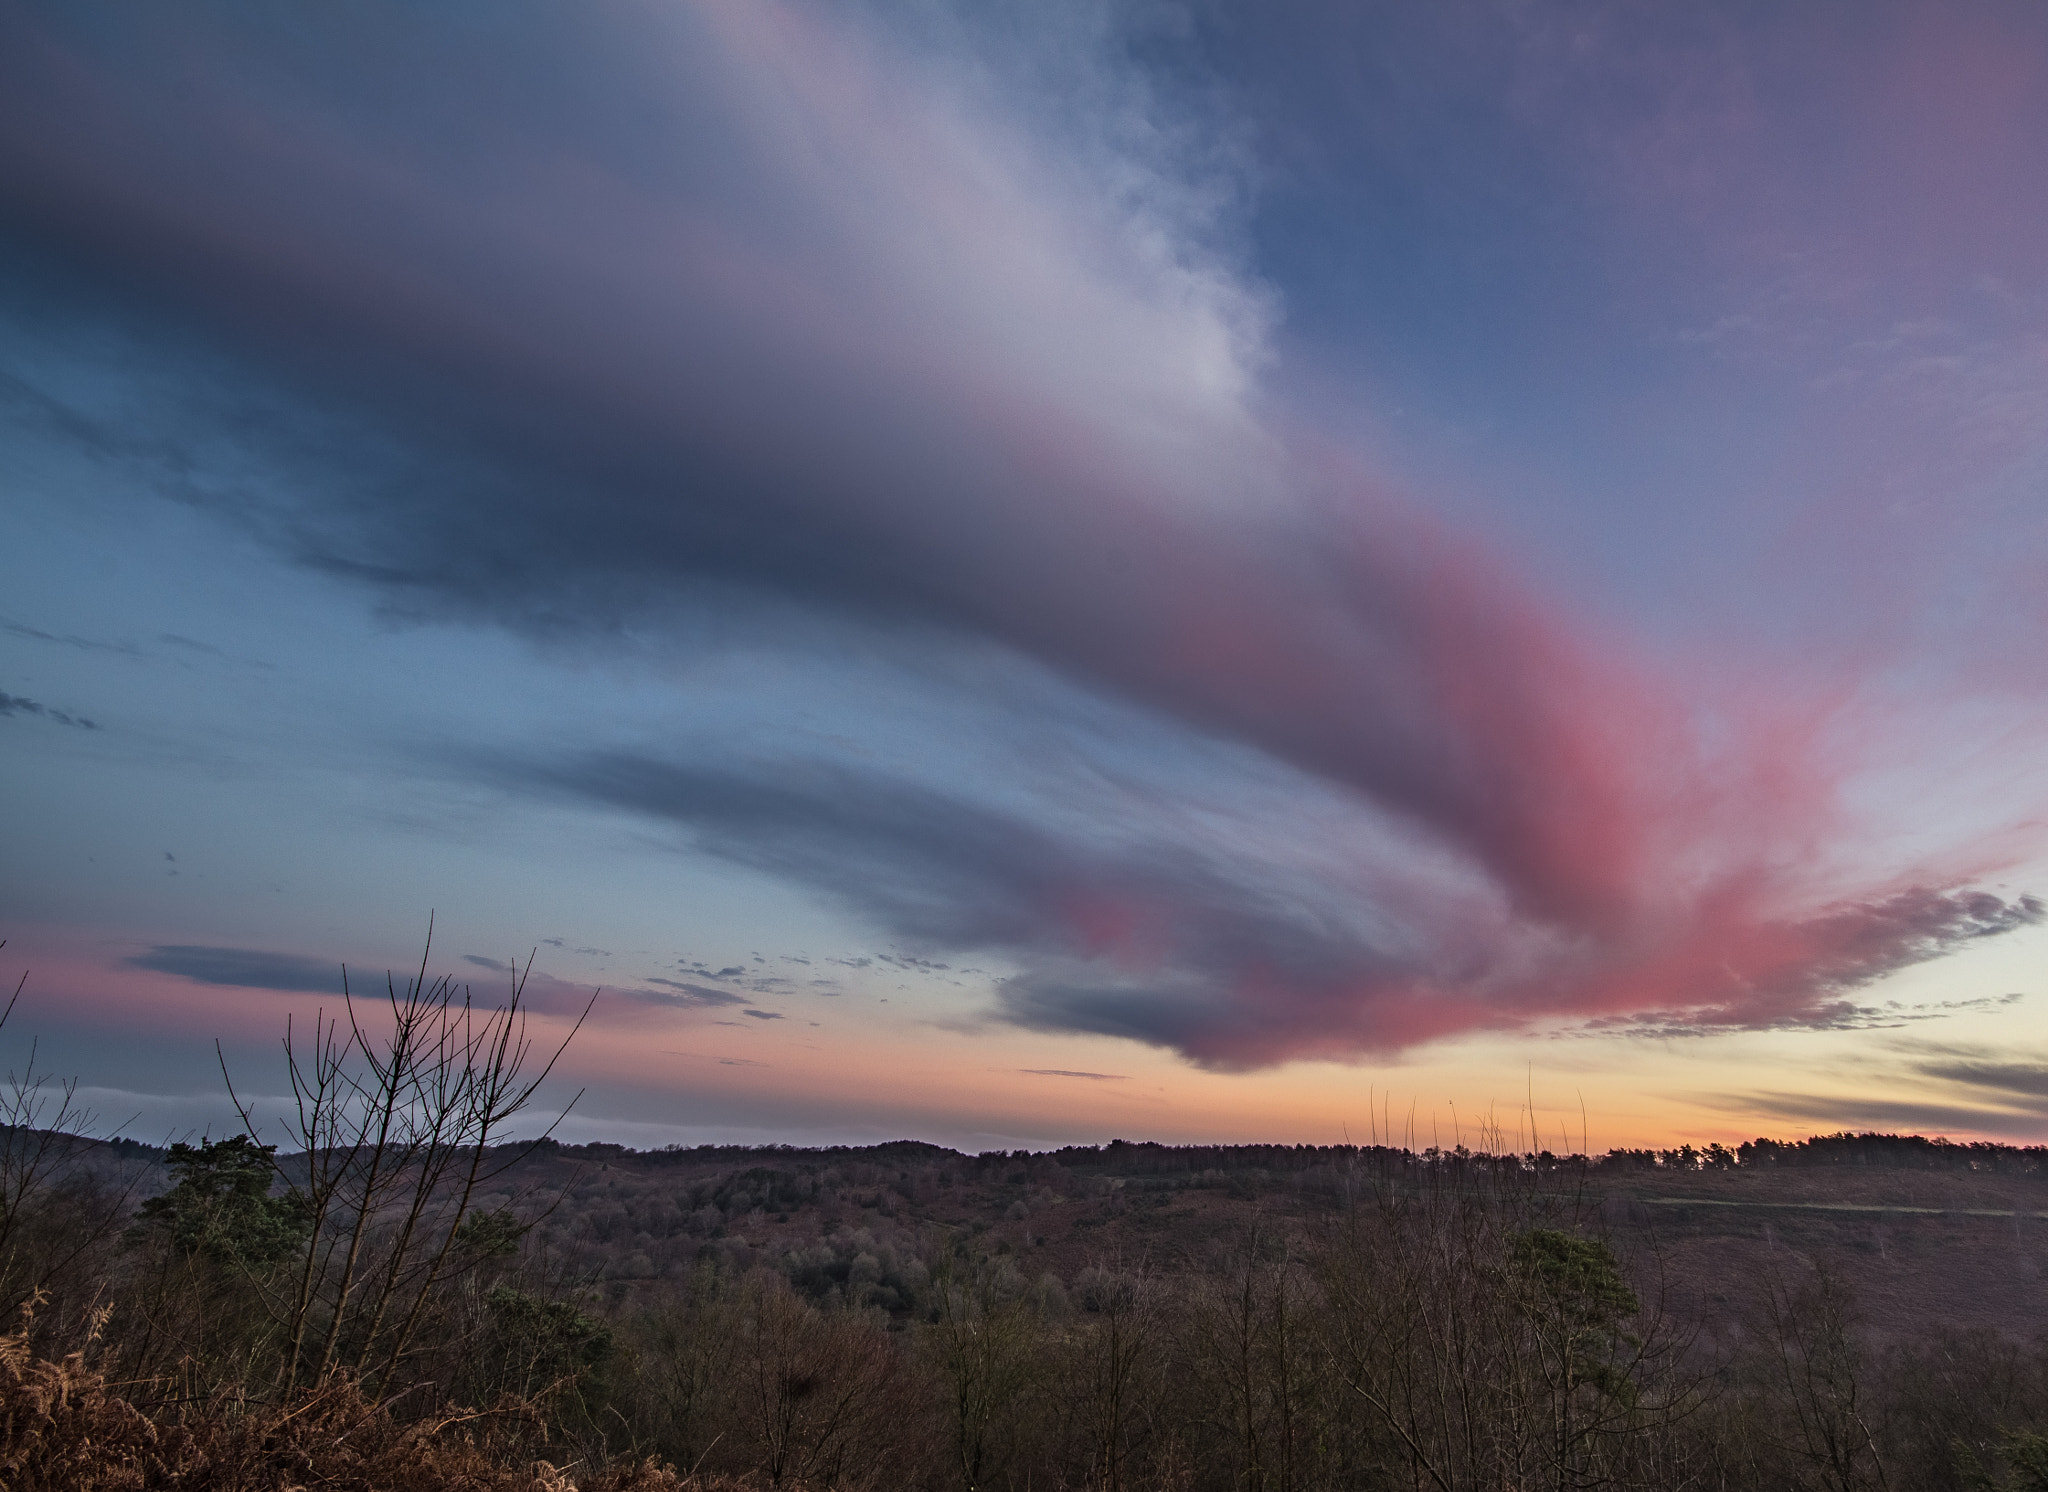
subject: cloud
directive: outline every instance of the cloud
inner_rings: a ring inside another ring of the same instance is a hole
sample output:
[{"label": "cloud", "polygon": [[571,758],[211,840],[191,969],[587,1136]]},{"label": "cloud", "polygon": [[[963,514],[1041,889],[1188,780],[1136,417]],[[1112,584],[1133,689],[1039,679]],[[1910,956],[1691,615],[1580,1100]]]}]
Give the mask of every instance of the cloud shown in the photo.
[{"label": "cloud", "polygon": [[[715,0],[694,7],[512,7],[483,40],[457,13],[182,8],[103,28],[58,6],[0,18],[0,195],[16,248],[84,306],[154,306],[123,328],[178,367],[143,418],[28,389],[47,426],[410,615],[482,619],[537,635],[613,641],[710,613],[739,628],[800,612],[816,634],[867,637],[907,658],[1022,657],[1165,731],[1234,748],[1379,846],[1274,848],[1241,822],[1234,848],[1169,791],[1093,830],[985,792],[811,764],[666,761],[626,752],[467,761],[492,782],[674,825],[703,849],[828,893],[927,954],[999,949],[1018,963],[995,1007],[1023,1027],[1127,1036],[1220,1068],[1387,1050],[1449,1034],[1564,1017],[1676,1029],[1832,1024],[1856,1017],[1850,995],[1897,969],[2039,921],[2040,904],[1969,890],[1974,860],[1912,877],[1842,869],[1851,859],[1831,707],[1765,684],[1700,698],[1666,685],[1616,638],[1275,409],[1263,384],[1279,302],[1244,262],[1241,179],[1226,142],[1129,61],[1113,25],[996,36],[974,22]],[[649,1004],[741,1004],[711,986],[652,982],[624,993]],[[257,481],[203,459],[214,436],[301,480]]]},{"label": "cloud", "polygon": [[661,992],[650,992],[644,997],[666,1003],[707,1007],[744,1005],[747,998],[732,992],[690,982],[679,982],[657,977],[648,979],[647,984],[663,987]]},{"label": "cloud", "polygon": [[620,753],[587,753],[541,761],[466,753],[459,769],[519,792],[580,801],[686,829],[693,847],[818,889],[913,944],[1003,952],[1023,967],[995,986],[996,1013],[1024,1028],[1116,1036],[1174,1049],[1211,1068],[1240,1069],[1306,1056],[1342,1057],[1391,1049],[1472,1028],[1512,1028],[1551,1017],[1583,1017],[1591,1030],[1699,1031],[1876,1023],[1849,996],[1891,972],[2044,920],[2042,903],[1979,892],[1909,888],[1874,901],[1828,905],[1799,920],[1766,920],[1744,904],[1711,909],[1643,944],[1560,943],[1469,888],[1461,897],[1444,884],[1352,883],[1283,860],[1130,829],[1093,837],[866,769],[761,762],[712,768]]},{"label": "cloud", "polygon": [[2025,893],[2009,901],[1987,892],[1915,886],[1873,900],[1833,905],[1798,921],[1706,919],[1686,937],[1659,951],[1650,970],[1629,970],[1625,977],[1639,979],[1648,971],[1659,982],[1688,990],[1695,998],[1685,1011],[1641,1009],[1587,1023],[1589,1029],[1637,1029],[1654,1034],[1686,1034],[1725,1028],[1762,1029],[1782,1028],[1859,1029],[1897,1025],[1986,1005],[1986,1001],[1864,1005],[1845,997],[1899,970],[1942,957],[1977,942],[2041,924],[2048,914],[2041,900]]},{"label": "cloud", "polygon": [[[340,961],[265,950],[205,945],[159,945],[123,961],[130,967],[169,974],[201,984],[340,996],[344,990],[344,969]],[[572,1016],[582,1013],[595,993],[590,986],[575,985],[538,970],[527,973],[522,981],[522,1006],[537,1013]],[[659,991],[629,988],[613,991],[631,1001],[695,1006],[704,1002]],[[463,962],[504,978],[501,997],[509,996],[509,985],[520,973],[507,963],[477,955],[463,955]],[[348,983],[355,996],[382,994],[387,978],[396,978],[401,990],[406,982],[405,976],[367,977],[361,968],[348,975]],[[492,991],[485,990],[486,1005]]]},{"label": "cloud", "polygon": [[1872,1066],[1858,1086],[1882,1091],[1847,1095],[1772,1091],[1727,1095],[1705,1100],[1710,1106],[1739,1109],[1843,1127],[1907,1127],[1926,1132],[1971,1132],[2039,1138],[2048,1119],[2048,1062],[2033,1053],[1983,1045],[1940,1043],[1904,1037],[1892,1044],[1895,1057]]},{"label": "cloud", "polygon": [[[241,315],[255,275],[370,383],[399,366],[445,374],[450,398],[491,400],[484,437],[509,454],[521,429],[539,441],[517,455],[547,477],[504,485],[508,462],[379,485],[316,511],[268,515],[304,560],[434,605],[536,624],[604,624],[620,603],[705,577],[983,635],[1349,785],[1481,856],[1532,910],[1573,919],[1615,916],[1643,866],[1648,768],[1665,744],[1656,702],[1591,657],[1484,557],[1325,459],[1288,451],[1246,402],[1262,353],[1263,292],[1229,273],[1180,202],[1203,194],[1159,162],[1117,158],[1092,178],[964,102],[979,60],[934,58],[826,29],[815,14],[709,5],[632,40],[647,60],[627,56],[610,27],[544,24],[479,57],[456,35],[417,37],[366,74],[318,55],[312,29],[221,22],[181,33],[192,70],[175,89],[106,58],[80,78],[79,37],[27,27],[13,39],[10,95],[38,124],[18,135],[4,180],[28,219],[117,256],[126,242],[189,242],[187,255],[150,254],[132,273],[185,265],[179,291]],[[657,111],[659,128],[627,132],[589,97],[511,94],[570,133],[581,167],[484,99],[531,47]],[[459,44],[477,119],[448,135],[449,77],[426,60]],[[289,106],[258,84],[276,68],[314,70],[323,87]],[[342,101],[370,86],[390,119],[364,135]],[[791,132],[792,121],[841,143],[828,171]],[[223,124],[253,108],[269,120],[263,148]],[[472,131],[497,138],[493,171],[473,172]],[[659,166],[671,188],[636,192],[633,178]]]},{"label": "cloud", "polygon": [[1099,1073],[1073,1070],[1049,1069],[1018,1069],[1028,1075],[1036,1075],[1104,1081],[1128,1081],[1127,1075]]},{"label": "cloud", "polygon": [[471,955],[465,961],[504,977],[505,983],[496,991],[486,991],[486,998],[503,998],[516,978],[521,992],[521,1003],[528,1011],[555,1016],[579,1017],[588,1008],[596,1008],[616,1019],[621,1011],[610,1002],[621,999],[633,1007],[690,1010],[744,1003],[742,997],[707,987],[656,979],[637,985],[592,984],[569,981],[540,969],[515,969],[500,961]]},{"label": "cloud", "polygon": [[135,657],[142,655],[131,645],[110,643],[70,634],[53,634],[27,624],[0,618],[0,631],[12,636],[87,651],[109,652]]},{"label": "cloud", "polygon": [[1702,1100],[1711,1105],[1843,1129],[1899,1129],[1928,1134],[1985,1133],[2038,1139],[2042,1116],[1952,1102],[1871,1097],[1765,1092]]},{"label": "cloud", "polygon": [[212,645],[177,634],[161,633],[156,640],[162,643],[186,651],[198,653],[206,656],[225,659],[229,656],[220,649]]},{"label": "cloud", "polygon": [[[1262,352],[1263,291],[1230,272],[1174,203],[1196,190],[1160,162],[1118,160],[1095,182],[964,107],[957,94],[976,63],[901,56],[800,13],[715,6],[639,40],[672,68],[706,74],[701,96],[618,55],[604,26],[527,38],[645,98],[690,146],[654,163],[573,95],[539,103],[575,137],[587,169],[568,174],[522,120],[485,109],[476,128],[505,132],[486,201],[465,150],[436,132],[448,78],[394,58],[397,120],[424,112],[402,149],[308,107],[275,118],[293,165],[213,135],[187,95],[123,76],[118,107],[142,155],[102,157],[43,118],[50,159],[20,161],[13,181],[48,215],[59,210],[35,186],[63,158],[63,199],[88,191],[145,235],[182,235],[200,202],[219,209],[186,289],[246,308],[247,272],[281,278],[280,292],[366,370],[439,368],[465,389],[488,375],[493,431],[545,431],[547,487],[471,462],[435,480],[395,480],[312,513],[271,515],[305,560],[432,605],[546,625],[605,623],[619,602],[709,578],[988,636],[1366,793],[1480,856],[1532,910],[1575,920],[1616,917],[1641,877],[1674,727],[1664,705],[1578,643],[1495,564],[1324,457],[1288,451],[1245,400]],[[258,28],[215,36],[196,83],[231,113],[268,67],[313,67],[304,38]],[[42,50],[24,37],[22,106],[42,93],[59,118],[82,101],[32,65]],[[332,232],[333,201],[359,197],[378,149],[399,149],[404,163]],[[828,174],[789,133],[791,113],[843,144]],[[515,305],[531,336],[507,346],[473,339]],[[514,40],[505,55],[465,56],[465,89],[521,55]],[[668,194],[636,194],[626,178],[659,163],[674,182]],[[411,241],[421,211],[445,225],[431,246]],[[751,168],[740,182],[711,167],[726,156]],[[366,80],[345,72],[327,82],[342,97]],[[613,453],[564,466],[563,448]],[[782,435],[801,407],[804,440]],[[451,335],[421,347],[428,322]],[[344,198],[307,195],[318,178]]]},{"label": "cloud", "polygon": [[1904,1070],[1919,1082],[1966,1094],[1976,1099],[2048,1118],[2048,1059],[2007,1047],[1942,1043],[1920,1040],[1903,1040],[1895,1048],[1907,1058]]},{"label": "cloud", "polygon": [[743,1015],[760,1020],[779,1020],[785,1018],[781,1013],[749,1008],[742,1011]]},{"label": "cloud", "polygon": [[200,945],[160,945],[124,961],[130,967],[174,975],[201,984],[255,988],[284,992],[313,992],[338,995],[342,992],[342,967],[339,961],[253,949]]},{"label": "cloud", "polygon": [[99,730],[99,726],[92,720],[48,707],[32,699],[0,692],[0,716],[23,715],[47,719],[55,723],[88,730]]},{"label": "cloud", "polygon": [[1917,1070],[1926,1077],[1994,1092],[2009,1102],[2048,1112],[2048,1062],[2019,1062],[1979,1059],[1930,1062],[1919,1065]]}]

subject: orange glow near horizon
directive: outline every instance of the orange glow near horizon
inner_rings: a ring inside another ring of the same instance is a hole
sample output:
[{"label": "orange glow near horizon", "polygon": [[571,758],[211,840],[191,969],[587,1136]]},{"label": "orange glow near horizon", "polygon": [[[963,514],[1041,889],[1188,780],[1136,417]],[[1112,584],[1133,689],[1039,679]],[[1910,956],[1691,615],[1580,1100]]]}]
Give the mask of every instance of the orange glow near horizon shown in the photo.
[{"label": "orange glow near horizon", "polygon": [[[1379,1063],[1298,1062],[1250,1073],[1204,1071],[1169,1053],[1110,1038],[1051,1035],[872,999],[816,1000],[809,1015],[764,1021],[725,1011],[666,1011],[611,998],[574,1038],[540,1104],[550,1112],[581,1088],[574,1134],[642,1146],[725,1142],[866,1143],[913,1137],[965,1149],[1046,1148],[1119,1139],[1168,1143],[1384,1143],[1566,1151],[1672,1146],[1867,1129],[2032,1143],[2048,1137],[2048,1125],[2008,1100],[1947,1081],[1926,1054],[1992,1049],[2026,1003],[1978,1004],[1927,1021],[1908,1018],[1914,1010],[1992,990],[2023,995],[2048,935],[2033,933],[1894,980],[1883,993],[1905,1013],[1889,1032],[1735,1032],[1678,1039],[1551,1033],[1496,1034],[1434,1044]],[[288,1013],[300,1033],[321,1008],[334,1015],[338,999],[199,985],[109,963],[85,949],[40,960],[13,1024],[22,1039],[72,1025],[121,1030],[192,1072],[221,1038],[238,1084],[257,1096],[283,1093],[282,1041]],[[537,1054],[552,1050],[569,1032],[568,1016],[552,1008],[534,1012],[529,1029]],[[95,1089],[97,1073],[73,1074]]]}]

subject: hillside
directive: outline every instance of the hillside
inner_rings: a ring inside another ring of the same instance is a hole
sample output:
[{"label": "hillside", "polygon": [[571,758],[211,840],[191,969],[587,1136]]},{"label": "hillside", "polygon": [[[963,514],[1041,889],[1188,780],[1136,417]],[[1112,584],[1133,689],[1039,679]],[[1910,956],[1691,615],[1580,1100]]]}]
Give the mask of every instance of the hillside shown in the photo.
[{"label": "hillside", "polygon": [[412,1488],[426,1456],[478,1490],[707,1486],[664,1465],[737,1486],[1249,1488],[1547,1485],[1738,1489],[2010,1486],[2048,1445],[2048,1296],[2041,1285],[2048,1191],[2042,1151],[1868,1135],[1588,1158],[1338,1147],[1112,1145],[970,1156],[913,1141],[854,1149],[372,1146],[276,1156],[240,1137],[166,1149],[17,1129],[0,1132],[7,1177],[0,1269],[20,1330],[0,1341],[0,1466],[27,1487],[112,1486],[195,1487],[231,1461],[248,1487]]},{"label": "hillside", "polygon": [[[919,1260],[946,1238],[1013,1260],[1025,1276],[1066,1281],[1105,1263],[1167,1274],[1212,1268],[1255,1232],[1306,1239],[1384,1182],[1407,1187],[1428,1170],[1428,1158],[1355,1147],[1170,1147],[1147,1143],[971,1155],[911,1141],[869,1147],[820,1149],[709,1147],[642,1152],[606,1145],[536,1147],[483,1205],[545,1205],[535,1237],[567,1277],[603,1281],[616,1294],[683,1277],[706,1259],[736,1271],[770,1263],[822,1298],[845,1286],[859,1256]],[[1690,1151],[1621,1152],[1589,1162],[1549,1157],[1523,1171],[1532,1189],[1610,1238],[1646,1290],[1665,1289],[1670,1307],[1712,1331],[1762,1273],[1821,1263],[1854,1285],[1874,1341],[1891,1341],[1941,1326],[1985,1327],[2028,1340],[2048,1329],[2048,1158],[2040,1147],[1959,1146],[1895,1136],[1757,1142],[1723,1159]],[[869,1299],[901,1308],[908,1295],[874,1280]]]}]

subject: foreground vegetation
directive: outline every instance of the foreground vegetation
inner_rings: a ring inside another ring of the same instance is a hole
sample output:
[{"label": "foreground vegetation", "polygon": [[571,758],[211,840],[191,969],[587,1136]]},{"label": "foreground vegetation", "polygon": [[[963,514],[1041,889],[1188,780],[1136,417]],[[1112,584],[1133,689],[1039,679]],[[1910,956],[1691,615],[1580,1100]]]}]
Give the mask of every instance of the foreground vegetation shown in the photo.
[{"label": "foreground vegetation", "polygon": [[1700,1179],[1844,1167],[2041,1184],[2042,1153],[1875,1136],[1587,1158],[1382,1148],[1179,1150],[1134,1146],[974,1157],[912,1144],[857,1150],[632,1152],[503,1141],[540,1075],[515,1007],[486,1013],[424,978],[292,1049],[298,1130],[276,1149],[244,1134],[170,1149],[77,1139],[65,1089],[21,1072],[0,1098],[0,1289],[0,1485],[10,1488],[656,1489],[676,1487],[1242,1489],[2048,1489],[2048,1359],[2022,1329],[1869,1320],[1839,1256],[1765,1230],[1769,1251],[1705,1288],[1681,1275],[1664,1235],[1615,1207],[1617,1178]]}]

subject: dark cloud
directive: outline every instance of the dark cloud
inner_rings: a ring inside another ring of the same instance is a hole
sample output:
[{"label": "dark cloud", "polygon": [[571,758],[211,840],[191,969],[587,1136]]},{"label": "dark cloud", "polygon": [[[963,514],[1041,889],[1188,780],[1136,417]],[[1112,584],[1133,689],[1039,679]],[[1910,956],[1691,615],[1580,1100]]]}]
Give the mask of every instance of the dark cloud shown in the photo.
[{"label": "dark cloud", "polygon": [[48,707],[32,699],[0,692],[0,716],[23,715],[46,719],[59,724],[89,730],[96,730],[100,728],[93,720]]},{"label": "dark cloud", "polygon": [[1897,1063],[1868,1064],[1855,1073],[1860,1092],[1846,1095],[1767,1091],[1707,1100],[1713,1104],[1846,1128],[1909,1128],[1925,1132],[1987,1133],[2038,1139],[2048,1121],[2048,1060],[2012,1049],[1901,1038],[1891,1045]]},{"label": "dark cloud", "polygon": [[772,1012],[751,1008],[742,1011],[743,1015],[763,1021],[784,1019],[785,1018],[780,1012]]},{"label": "dark cloud", "polygon": [[[1103,992],[1119,1014],[1090,1017],[1079,998],[1056,1010],[1052,985],[1032,978],[1010,981],[1001,994],[1006,1013],[1025,1024],[1090,1031],[1115,1023],[1118,1033],[1190,1050],[1199,1045],[1230,996],[1214,982],[1256,965],[1298,991],[1326,985],[1333,1000],[1394,961],[1345,928],[1345,908],[1296,904],[1258,883],[1238,882],[1171,843],[1084,846],[1019,818],[884,776],[807,765],[752,775],[607,753],[548,763],[470,760],[468,767],[529,792],[536,789],[676,823],[715,854],[822,889],[902,937],[949,948],[1001,947],[1049,964],[1128,946],[1172,965],[1142,987]],[[1277,1044],[1304,1040],[1310,1011],[1268,1010]],[[885,954],[882,961],[923,972],[945,969],[943,961]],[[1188,995],[1163,995],[1161,987],[1186,977],[1197,985]],[[1200,977],[1173,971],[1214,970]]]},{"label": "dark cloud", "polygon": [[1751,1112],[1839,1129],[1900,1129],[1927,1134],[1960,1133],[1988,1133],[2038,1138],[2043,1116],[1935,1099],[1903,1099],[1858,1095],[1845,1096],[1763,1092],[1703,1101]]},{"label": "dark cloud", "polygon": [[[1916,1038],[1903,1038],[1892,1047],[1905,1060],[1905,1069],[1917,1081],[1967,1093],[1978,1100],[2048,1114],[2048,1060],[2029,1052],[1972,1043],[1948,1043]],[[2010,1003],[2018,997],[2009,996],[1998,1003]]]},{"label": "dark cloud", "polygon": [[338,961],[252,949],[198,945],[161,945],[124,961],[131,967],[170,974],[203,984],[264,989],[283,992],[313,992],[338,995],[342,992],[342,966]]},{"label": "dark cloud", "polygon": [[1916,886],[1877,901],[1843,907],[1807,921],[1793,931],[1816,950],[1801,974],[1815,990],[1860,988],[1899,968],[1941,957],[1971,943],[2042,923],[2048,912],[2040,898],[2024,894],[2010,901],[1984,891],[1946,891]]},{"label": "dark cloud", "polygon": [[700,984],[675,981],[656,977],[646,980],[648,984],[664,987],[662,993],[649,996],[668,1003],[705,1007],[714,1007],[746,1004],[745,997],[731,992]]},{"label": "dark cloud", "polygon": [[1019,1071],[1028,1075],[1036,1075],[1104,1081],[1128,1081],[1127,1075],[1099,1073],[1073,1070],[1047,1069],[1020,1069]]},{"label": "dark cloud", "polygon": [[2030,1107],[2048,1109],[2048,1063],[1987,1060],[1950,1060],[1922,1063],[1916,1069],[1925,1077],[1959,1085],[1989,1090],[2004,1096],[2007,1102],[2024,1102]]},{"label": "dark cloud", "polygon": [[[197,983],[280,991],[341,995],[344,990],[344,969],[339,961],[253,949],[199,945],[160,945],[124,961],[131,967],[174,975]],[[476,955],[464,955],[463,962],[500,977],[499,998],[508,997],[510,983],[519,983],[524,1008],[546,1014],[569,1015],[580,1013],[593,998],[593,988],[568,983],[542,971],[522,971],[505,962]],[[372,977],[357,969],[346,980],[356,996],[382,993],[390,979],[402,987],[407,977],[382,974]],[[616,992],[628,1000],[681,1004],[704,1003],[662,992],[627,988]]]},{"label": "dark cloud", "polygon": [[[1743,1028],[1897,1024],[1847,996],[1890,972],[2043,919],[2036,899],[1916,889],[1787,924],[1702,926],[1656,951],[1671,964],[1648,973],[1621,954],[1520,970],[1517,945],[1469,943],[1464,912],[1430,901],[1392,922],[1352,887],[1288,880],[1277,867],[1250,857],[1207,858],[1180,842],[1131,834],[1090,839],[871,771],[797,763],[715,768],[619,753],[594,753],[542,762],[466,756],[463,769],[524,793],[542,792],[677,825],[698,848],[818,889],[913,944],[959,950],[1000,949],[1024,967],[995,987],[997,1013],[1024,1028],[1115,1036],[1173,1049],[1216,1069],[1242,1069],[1306,1055],[1342,1056],[1391,1048],[1474,1026],[1509,1027],[1542,1015],[1585,1014],[1589,1028],[1672,1034]],[[1651,1013],[1598,1014],[1623,989],[1662,988],[1686,1003]],[[943,961],[905,953],[880,960],[922,973],[947,968]]]}]

